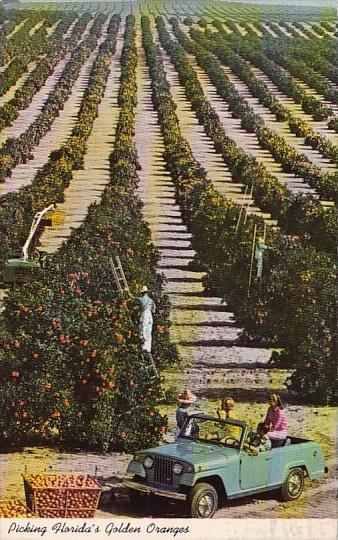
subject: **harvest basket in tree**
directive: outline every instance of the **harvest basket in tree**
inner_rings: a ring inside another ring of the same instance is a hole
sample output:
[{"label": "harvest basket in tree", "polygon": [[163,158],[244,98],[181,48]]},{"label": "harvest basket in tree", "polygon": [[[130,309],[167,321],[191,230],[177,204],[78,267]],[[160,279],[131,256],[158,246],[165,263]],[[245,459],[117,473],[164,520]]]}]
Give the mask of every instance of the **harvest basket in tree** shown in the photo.
[{"label": "harvest basket in tree", "polygon": [[27,505],[36,516],[43,518],[55,518],[59,517],[70,518],[93,518],[98,505],[101,492],[101,486],[94,478],[89,475],[75,474],[34,474],[27,476],[23,476],[26,500]]}]

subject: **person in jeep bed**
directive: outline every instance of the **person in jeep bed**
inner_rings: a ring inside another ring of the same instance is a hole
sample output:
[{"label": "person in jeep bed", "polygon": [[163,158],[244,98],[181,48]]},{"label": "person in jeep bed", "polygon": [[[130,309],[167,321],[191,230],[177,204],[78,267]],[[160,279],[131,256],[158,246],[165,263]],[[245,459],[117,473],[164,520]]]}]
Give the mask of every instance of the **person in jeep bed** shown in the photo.
[{"label": "person in jeep bed", "polygon": [[264,422],[260,422],[257,426],[257,431],[250,436],[249,435],[248,447],[248,451],[253,453],[257,453],[270,450],[272,448],[272,444],[268,434],[269,429]]},{"label": "person in jeep bed", "polygon": [[279,395],[277,394],[271,394],[269,397],[269,407],[267,411],[266,417],[264,422],[268,428],[268,435],[271,441],[273,449],[274,448],[282,446],[285,442],[287,435],[287,422],[283,404]]}]

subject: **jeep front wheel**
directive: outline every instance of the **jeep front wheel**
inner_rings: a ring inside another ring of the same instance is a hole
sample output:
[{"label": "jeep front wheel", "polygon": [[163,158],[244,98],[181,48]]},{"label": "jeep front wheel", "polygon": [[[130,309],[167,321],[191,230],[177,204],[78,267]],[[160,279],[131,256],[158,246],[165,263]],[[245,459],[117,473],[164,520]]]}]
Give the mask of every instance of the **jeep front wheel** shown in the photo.
[{"label": "jeep front wheel", "polygon": [[190,513],[192,518],[211,518],[215,513],[218,507],[218,495],[216,489],[212,485],[205,483],[200,483],[195,485],[191,492],[190,499]]},{"label": "jeep front wheel", "polygon": [[295,468],[290,471],[287,476],[281,488],[281,496],[283,501],[292,501],[298,499],[303,491],[304,487],[304,474],[301,468]]}]

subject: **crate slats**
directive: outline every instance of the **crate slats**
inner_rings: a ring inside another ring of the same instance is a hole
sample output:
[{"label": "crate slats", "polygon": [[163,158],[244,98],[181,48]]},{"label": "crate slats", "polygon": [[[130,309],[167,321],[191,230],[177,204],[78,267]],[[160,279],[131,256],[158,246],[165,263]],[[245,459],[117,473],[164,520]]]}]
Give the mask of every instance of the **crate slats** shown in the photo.
[{"label": "crate slats", "polygon": [[[101,492],[101,486],[95,479],[88,475],[62,474],[39,474],[38,477],[44,477],[46,485],[36,487],[32,481],[35,475],[27,476],[23,476],[24,486],[27,505],[36,516],[50,518],[54,517],[75,518],[90,518],[94,517],[98,504]],[[84,485],[69,486],[67,483],[70,477],[75,481],[83,480],[83,483],[90,481],[92,485],[88,486]],[[57,486],[48,485],[49,480],[58,481],[62,484]],[[63,481],[66,485],[62,485]]]}]

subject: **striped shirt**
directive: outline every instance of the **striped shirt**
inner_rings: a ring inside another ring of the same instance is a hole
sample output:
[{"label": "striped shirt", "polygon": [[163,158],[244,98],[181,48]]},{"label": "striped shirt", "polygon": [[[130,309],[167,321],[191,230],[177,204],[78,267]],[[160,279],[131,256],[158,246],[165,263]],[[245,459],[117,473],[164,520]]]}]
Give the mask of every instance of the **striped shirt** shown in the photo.
[{"label": "striped shirt", "polygon": [[287,422],[284,410],[279,408],[274,409],[270,406],[268,409],[266,417],[265,422],[270,428],[268,435],[271,439],[285,439],[287,435]]}]

